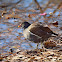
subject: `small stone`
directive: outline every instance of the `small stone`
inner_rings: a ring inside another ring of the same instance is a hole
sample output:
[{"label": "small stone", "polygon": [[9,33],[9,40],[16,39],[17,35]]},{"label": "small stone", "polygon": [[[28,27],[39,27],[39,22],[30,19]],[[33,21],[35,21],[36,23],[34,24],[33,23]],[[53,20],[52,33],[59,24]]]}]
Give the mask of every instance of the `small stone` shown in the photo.
[{"label": "small stone", "polygon": [[39,54],[36,55],[39,56]]},{"label": "small stone", "polygon": [[28,57],[26,58],[31,58],[29,57]]},{"label": "small stone", "polygon": [[38,61],[38,59],[34,59],[34,61]]},{"label": "small stone", "polygon": [[37,57],[34,59],[41,59],[41,57]]},{"label": "small stone", "polygon": [[62,59],[60,59],[58,60],[62,60]]},{"label": "small stone", "polygon": [[35,56],[33,55],[32,55],[30,56]]},{"label": "small stone", "polygon": [[42,55],[43,55],[42,51],[41,54]]},{"label": "small stone", "polygon": [[22,58],[21,56],[20,58]]}]

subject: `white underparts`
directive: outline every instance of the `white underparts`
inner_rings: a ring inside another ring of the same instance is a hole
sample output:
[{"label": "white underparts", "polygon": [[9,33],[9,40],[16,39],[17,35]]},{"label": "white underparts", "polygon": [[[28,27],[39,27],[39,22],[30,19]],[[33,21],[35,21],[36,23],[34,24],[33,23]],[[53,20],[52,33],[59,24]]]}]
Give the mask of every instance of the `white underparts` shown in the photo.
[{"label": "white underparts", "polygon": [[27,29],[26,28],[23,32],[23,34],[25,38],[29,38],[30,35],[33,35],[40,39],[41,38],[41,39],[43,38],[39,36],[31,32]]}]

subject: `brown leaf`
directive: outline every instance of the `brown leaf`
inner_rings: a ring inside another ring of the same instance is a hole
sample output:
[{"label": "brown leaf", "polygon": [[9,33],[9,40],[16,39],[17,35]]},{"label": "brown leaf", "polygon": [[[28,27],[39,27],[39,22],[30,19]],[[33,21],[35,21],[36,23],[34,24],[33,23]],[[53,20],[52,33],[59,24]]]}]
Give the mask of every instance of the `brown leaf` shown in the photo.
[{"label": "brown leaf", "polygon": [[62,30],[62,27],[59,28]]},{"label": "brown leaf", "polygon": [[52,26],[58,27],[58,21],[54,21],[56,22],[49,23],[49,25],[54,25]]},{"label": "brown leaf", "polygon": [[58,25],[58,21],[56,21],[51,24],[55,25]]},{"label": "brown leaf", "polygon": [[45,43],[44,41],[44,45],[46,48],[55,47],[56,47],[56,43],[53,41],[46,41]]}]

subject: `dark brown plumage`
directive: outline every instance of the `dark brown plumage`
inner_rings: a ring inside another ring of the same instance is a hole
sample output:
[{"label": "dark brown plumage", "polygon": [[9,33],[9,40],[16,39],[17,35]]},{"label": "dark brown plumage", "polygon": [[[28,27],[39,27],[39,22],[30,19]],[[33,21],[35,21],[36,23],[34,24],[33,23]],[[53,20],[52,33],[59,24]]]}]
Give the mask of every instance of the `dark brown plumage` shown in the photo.
[{"label": "dark brown plumage", "polygon": [[27,22],[23,22],[22,25],[22,26],[24,29],[23,34],[25,38],[36,43],[42,42],[40,43],[42,43],[50,37],[53,35],[51,34],[57,35],[59,35],[55,33],[51,30],[49,29],[51,28],[45,27],[44,27],[42,23],[38,22],[31,24]]}]

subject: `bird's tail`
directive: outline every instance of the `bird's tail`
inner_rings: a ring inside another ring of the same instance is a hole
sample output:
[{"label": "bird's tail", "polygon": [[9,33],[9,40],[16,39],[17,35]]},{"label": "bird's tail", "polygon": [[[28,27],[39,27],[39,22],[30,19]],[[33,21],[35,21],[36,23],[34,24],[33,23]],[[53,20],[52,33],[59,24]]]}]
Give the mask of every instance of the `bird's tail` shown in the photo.
[{"label": "bird's tail", "polygon": [[54,33],[53,34],[58,36],[58,34]]},{"label": "bird's tail", "polygon": [[52,36],[54,36],[54,37],[59,35],[57,34],[53,32],[52,31]]}]

